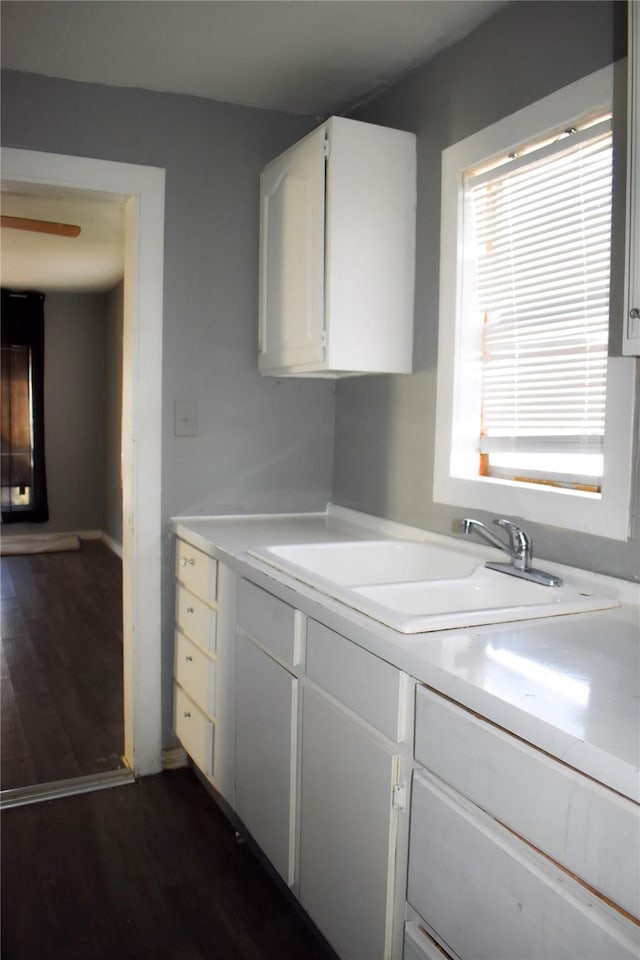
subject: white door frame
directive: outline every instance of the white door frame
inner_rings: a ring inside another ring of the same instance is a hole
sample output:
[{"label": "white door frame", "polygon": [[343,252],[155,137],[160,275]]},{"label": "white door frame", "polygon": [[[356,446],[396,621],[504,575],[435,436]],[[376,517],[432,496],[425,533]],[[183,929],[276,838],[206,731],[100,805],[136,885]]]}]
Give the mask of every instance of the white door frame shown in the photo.
[{"label": "white door frame", "polygon": [[123,405],[122,444],[123,528],[123,645],[125,758],[137,777],[161,770],[162,733],[161,672],[161,415],[164,198],[165,170],[158,168],[9,148],[2,148],[2,180],[5,187],[26,192],[49,186],[119,195],[125,198],[125,264],[123,340]]}]

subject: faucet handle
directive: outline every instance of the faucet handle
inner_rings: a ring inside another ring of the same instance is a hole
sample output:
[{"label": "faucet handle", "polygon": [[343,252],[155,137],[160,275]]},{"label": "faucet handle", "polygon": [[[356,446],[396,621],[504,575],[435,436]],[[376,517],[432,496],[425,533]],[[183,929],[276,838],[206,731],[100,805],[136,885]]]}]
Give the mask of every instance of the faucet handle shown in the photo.
[{"label": "faucet handle", "polygon": [[515,565],[522,569],[529,569],[533,555],[533,551],[531,537],[521,528],[506,518],[494,519],[494,523],[500,526],[506,530],[509,536],[514,557]]}]

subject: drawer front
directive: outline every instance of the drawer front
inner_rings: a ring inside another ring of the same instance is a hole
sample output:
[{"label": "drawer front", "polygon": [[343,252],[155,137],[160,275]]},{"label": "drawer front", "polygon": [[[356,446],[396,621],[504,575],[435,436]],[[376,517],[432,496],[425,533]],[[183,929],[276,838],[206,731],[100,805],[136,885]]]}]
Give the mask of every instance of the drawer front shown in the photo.
[{"label": "drawer front", "polygon": [[415,757],[417,761],[462,794],[635,916],[640,914],[640,809],[636,804],[553,759],[423,687],[417,689]]},{"label": "drawer front", "polygon": [[216,627],[217,615],[216,611],[182,586],[178,585],[176,593],[176,621],[181,630],[192,640],[206,650],[212,653],[216,652]]},{"label": "drawer front", "polygon": [[637,926],[478,809],[427,775],[414,774],[409,858],[408,901],[462,960],[629,960],[637,956],[640,940]]},{"label": "drawer front", "polygon": [[284,662],[292,666],[298,665],[300,661],[300,647],[299,628],[294,608],[247,581],[241,580],[238,586],[237,609],[237,621],[239,630],[270,651]]},{"label": "drawer front", "polygon": [[216,560],[182,540],[177,540],[176,549],[176,578],[192,592],[202,599],[208,602],[216,602],[216,580],[217,564]]},{"label": "drawer front", "polygon": [[313,620],[309,620],[307,631],[306,673],[308,677],[387,736],[396,742],[401,739],[401,672],[394,667],[338,634]]},{"label": "drawer front", "polygon": [[186,637],[176,631],[175,639],[176,643],[175,654],[175,678],[177,682],[195,703],[211,717],[215,717],[216,693],[216,664]]},{"label": "drawer front", "polygon": [[443,951],[416,921],[405,922],[403,960],[452,960],[451,955]]},{"label": "drawer front", "polygon": [[212,776],[213,770],[214,725],[198,708],[194,703],[178,686],[174,686],[175,706],[175,729],[176,735],[187,753],[198,767],[208,776]]}]

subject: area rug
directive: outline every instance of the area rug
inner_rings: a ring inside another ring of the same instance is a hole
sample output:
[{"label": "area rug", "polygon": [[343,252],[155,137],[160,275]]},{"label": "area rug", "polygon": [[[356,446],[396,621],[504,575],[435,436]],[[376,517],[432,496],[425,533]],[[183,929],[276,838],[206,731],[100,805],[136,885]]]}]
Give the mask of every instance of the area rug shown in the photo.
[{"label": "area rug", "polygon": [[75,534],[44,534],[40,535],[12,536],[0,536],[0,555],[4,556],[34,554],[76,550],[80,549],[80,539]]}]

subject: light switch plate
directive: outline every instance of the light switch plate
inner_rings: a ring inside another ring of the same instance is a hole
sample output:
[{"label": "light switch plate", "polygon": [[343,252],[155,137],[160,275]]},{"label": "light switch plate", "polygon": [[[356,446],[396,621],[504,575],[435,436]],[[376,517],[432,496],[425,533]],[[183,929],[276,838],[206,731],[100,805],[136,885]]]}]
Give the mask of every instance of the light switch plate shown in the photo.
[{"label": "light switch plate", "polygon": [[197,436],[197,409],[195,401],[185,401],[175,400],[175,424],[174,428],[176,436]]}]

